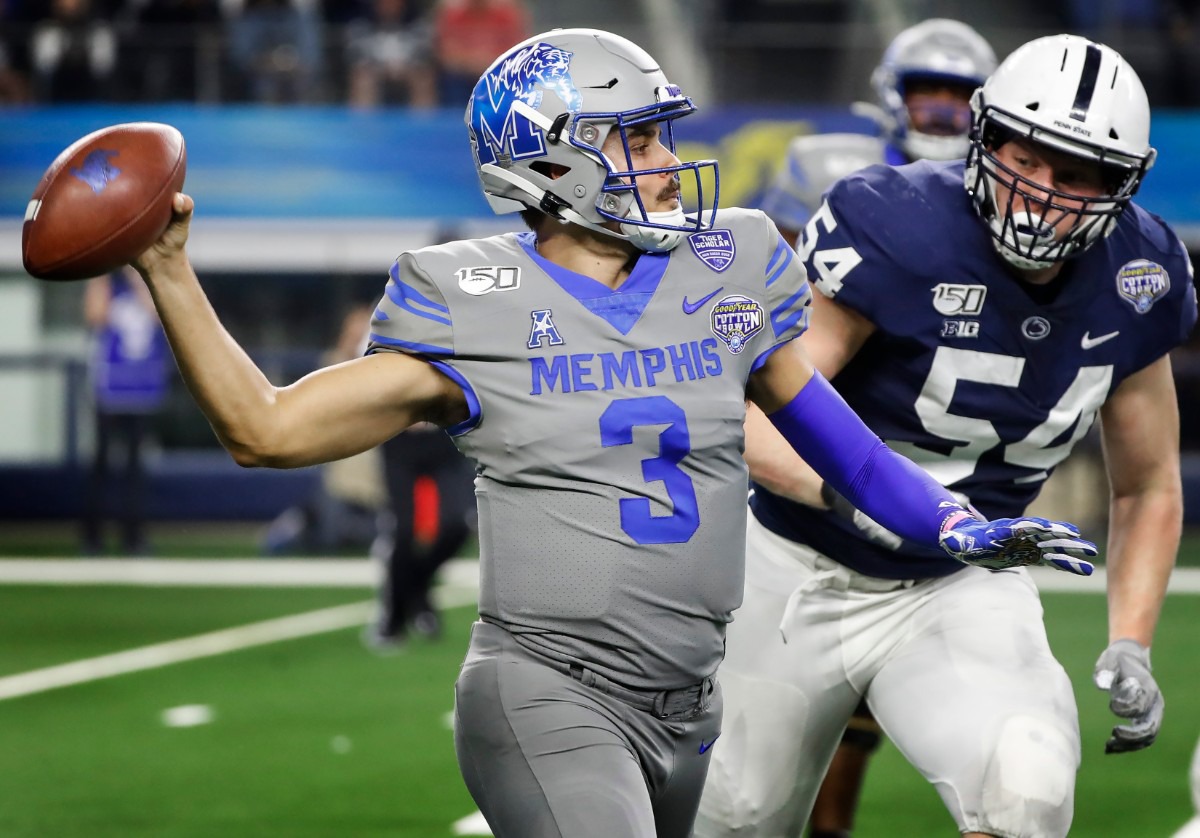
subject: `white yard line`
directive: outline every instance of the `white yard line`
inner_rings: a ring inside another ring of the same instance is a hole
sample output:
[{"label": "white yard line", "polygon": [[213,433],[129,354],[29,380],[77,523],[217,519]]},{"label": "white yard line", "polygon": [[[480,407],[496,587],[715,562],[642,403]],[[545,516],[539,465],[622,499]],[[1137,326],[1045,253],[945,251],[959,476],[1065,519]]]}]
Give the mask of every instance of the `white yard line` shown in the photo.
[{"label": "white yard line", "polygon": [[[327,587],[372,588],[378,583],[381,564],[367,559],[308,559],[282,560],[261,558],[240,560],[134,559],[0,559],[0,584],[239,587]],[[478,585],[477,560],[463,558],[451,560],[442,568],[441,575],[446,585]]]},{"label": "white yard line", "polygon": [[[363,601],[212,632],[0,678],[0,700],[13,698],[240,650],[362,625],[370,619],[375,606],[374,601]],[[477,570],[473,577],[471,568],[456,564],[446,569],[449,584],[443,584],[434,592],[438,607],[449,608],[475,603],[477,599]],[[141,564],[131,576],[139,581],[127,581],[121,584],[170,584],[162,581],[146,582],[148,576],[143,562],[110,562],[114,564]],[[13,574],[23,583],[33,582],[26,567],[20,574]],[[173,584],[215,584],[208,575],[202,581],[184,581]],[[64,584],[60,571],[49,575],[54,584]],[[195,574],[183,573],[180,578],[193,579]],[[217,566],[229,564],[225,562],[210,562]],[[247,584],[266,584],[260,580]],[[107,584],[117,584],[109,578]]]},{"label": "white yard line", "polygon": [[12,698],[201,658],[222,654],[237,650],[331,631],[362,624],[368,619],[373,603],[362,602],[325,609],[237,627],[147,646],[0,678],[0,700]]},{"label": "white yard line", "polygon": [[[379,580],[379,563],[365,559],[311,559],[283,560],[258,558],[241,560],[65,559],[0,559],[0,584],[243,587],[373,587]],[[1104,593],[1106,576],[1102,567],[1092,577],[1084,578],[1046,568],[1031,568],[1031,573],[1040,590],[1058,593]],[[478,585],[478,561],[472,557],[450,560],[441,570],[442,583],[451,587]],[[1169,594],[1200,594],[1200,568],[1176,568],[1171,578]]]},{"label": "white yard line", "polygon": [[[1106,589],[1106,571],[1102,568],[1098,568],[1091,577],[1084,578],[1050,568],[1038,567],[1029,570],[1040,591],[1059,593],[1083,593],[1104,594]],[[1168,594],[1200,594],[1200,568],[1187,567],[1174,570],[1168,586]]]},{"label": "white yard line", "polygon": [[[99,560],[29,560],[0,560],[0,584],[195,586],[370,587],[378,577],[377,564],[368,560]],[[366,601],[246,625],[0,678],[0,700],[274,643],[362,625],[369,619],[375,603]],[[442,570],[443,583],[435,593],[440,607],[456,607],[477,601],[478,561],[464,558],[450,561]],[[1106,585],[1102,568],[1087,580],[1049,569],[1037,568],[1031,571],[1041,591],[1102,594]],[[1169,590],[1173,594],[1200,594],[1200,568],[1179,568],[1173,574]]]}]

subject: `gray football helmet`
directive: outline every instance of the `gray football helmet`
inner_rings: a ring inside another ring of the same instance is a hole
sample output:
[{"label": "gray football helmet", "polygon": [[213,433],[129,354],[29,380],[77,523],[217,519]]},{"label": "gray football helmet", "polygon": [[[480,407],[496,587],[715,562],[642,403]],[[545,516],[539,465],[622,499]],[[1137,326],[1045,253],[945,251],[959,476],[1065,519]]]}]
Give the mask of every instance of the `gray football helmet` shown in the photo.
[{"label": "gray football helmet", "polygon": [[872,76],[871,83],[885,116],[884,128],[888,141],[912,160],[924,159],[939,160],[965,158],[968,149],[969,113],[964,106],[962,114],[946,113],[940,121],[945,122],[945,133],[923,133],[915,129],[905,101],[906,86],[918,80],[964,85],[969,90],[982,84],[996,67],[996,56],[988,42],[969,25],[953,20],[934,17],[904,30],[892,40]]},{"label": "gray football helmet", "polygon": [[[483,192],[497,215],[534,207],[555,218],[627,240],[646,252],[666,252],[688,235],[710,225],[717,206],[719,183],[716,161],[701,161],[648,170],[634,170],[626,131],[651,121],[662,124],[662,142],[674,152],[673,121],[694,112],[695,106],[664,74],[649,54],[628,40],[598,29],[561,29],[534,36],[503,55],[481,76],[464,115]],[[682,190],[697,197],[697,212],[688,216],[683,210],[648,212],[635,186],[638,176],[666,174],[689,179]],[[600,151],[613,129],[621,133],[625,157],[623,170]],[[606,225],[619,221],[619,232]]]},{"label": "gray football helmet", "polygon": [[[1078,254],[1111,231],[1157,155],[1149,143],[1150,111],[1146,92],[1132,67],[1113,49],[1070,34],[1038,38],[1015,50],[974,95],[971,146],[965,168],[965,185],[980,216],[988,226],[999,253],[1014,266],[1028,270],[1044,268]],[[1033,183],[1002,164],[993,152],[1014,136],[1025,138],[1061,152],[1100,163],[1109,193],[1099,198],[1076,195]],[[1005,206],[997,206],[995,182],[1013,186]],[[1056,223],[1072,215],[1076,218],[1065,234],[1055,234]],[[1026,188],[1041,197],[1033,202],[1025,193]]]}]

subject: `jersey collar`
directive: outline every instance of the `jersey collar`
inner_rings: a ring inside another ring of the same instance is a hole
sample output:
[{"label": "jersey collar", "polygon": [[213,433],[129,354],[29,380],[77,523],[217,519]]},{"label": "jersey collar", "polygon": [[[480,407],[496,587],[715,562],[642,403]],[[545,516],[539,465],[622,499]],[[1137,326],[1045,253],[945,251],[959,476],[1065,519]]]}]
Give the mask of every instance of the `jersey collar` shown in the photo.
[{"label": "jersey collar", "polygon": [[517,241],[536,264],[565,291],[576,299],[593,314],[605,320],[622,334],[627,335],[636,324],[649,304],[669,264],[670,253],[659,254],[641,253],[630,275],[616,290],[592,278],[567,269],[547,260],[537,252],[535,235],[531,232],[516,234]]}]

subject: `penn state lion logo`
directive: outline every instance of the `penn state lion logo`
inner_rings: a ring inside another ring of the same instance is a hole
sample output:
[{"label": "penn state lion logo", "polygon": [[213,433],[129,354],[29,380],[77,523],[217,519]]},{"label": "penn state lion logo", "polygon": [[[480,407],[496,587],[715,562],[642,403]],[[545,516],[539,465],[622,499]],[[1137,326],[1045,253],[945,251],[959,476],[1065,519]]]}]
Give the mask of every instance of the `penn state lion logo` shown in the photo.
[{"label": "penn state lion logo", "polygon": [[471,112],[471,131],[479,164],[494,164],[501,156],[514,160],[540,156],[545,153],[544,136],[542,130],[528,119],[513,110],[513,102],[520,101],[535,109],[539,108],[546,90],[556,94],[570,112],[577,113],[582,105],[581,97],[570,76],[569,68],[573,53],[545,43],[537,43],[514,52],[500,62],[480,80],[473,93]]}]

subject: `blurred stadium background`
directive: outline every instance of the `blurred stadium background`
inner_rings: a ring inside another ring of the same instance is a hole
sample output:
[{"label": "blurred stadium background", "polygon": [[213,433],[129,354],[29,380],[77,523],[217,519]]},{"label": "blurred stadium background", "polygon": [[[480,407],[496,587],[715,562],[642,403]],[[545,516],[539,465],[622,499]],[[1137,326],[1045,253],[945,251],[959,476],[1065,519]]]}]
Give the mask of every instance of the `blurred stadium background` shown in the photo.
[{"label": "blurred stadium background", "polygon": [[[0,836],[445,836],[475,811],[455,768],[447,717],[474,601],[471,554],[442,573],[446,635],[387,658],[368,654],[359,643],[376,573],[361,532],[306,543],[272,540],[271,523],[322,491],[356,497],[321,470],[244,471],[223,454],[178,379],[154,424],[147,470],[150,556],[82,558],[78,523],[93,436],[81,283],[38,283],[21,270],[20,231],[27,201],[44,168],[75,138],[113,123],[146,120],[174,123],[188,139],[188,190],[199,204],[189,249],[222,321],[278,384],[313,370],[337,337],[345,311],[379,296],[391,259],[406,249],[441,240],[511,229],[516,219],[489,216],[471,167],[454,68],[471,58],[456,54],[452,17],[463,0],[0,0],[0,728]],[[643,43],[702,108],[683,125],[681,157],[716,156],[721,160],[723,205],[752,205],[798,132],[874,129],[848,105],[870,98],[868,78],[890,36],[923,17],[950,16],[973,24],[1003,54],[1032,37],[1066,30],[1091,35],[1119,49],[1142,75],[1154,108],[1152,141],[1161,154],[1137,200],[1175,225],[1193,255],[1200,249],[1200,17],[1194,2],[1163,0],[490,0],[506,8],[497,19],[530,33],[558,26],[600,26]],[[1110,718],[1090,682],[1090,668],[1105,639],[1103,586],[1094,580],[1044,594],[1052,643],[1077,685],[1085,741],[1074,836],[1166,836],[1191,816],[1186,770],[1200,730],[1200,682],[1194,654],[1200,607],[1193,570],[1178,575],[1155,646],[1155,665],[1167,698],[1167,726],[1151,751],[1115,758],[1101,754]],[[868,781],[858,835],[949,835],[953,828],[933,793],[889,746]],[[1200,568],[1200,336],[1174,356],[1182,419],[1188,527],[1180,565]],[[1056,479],[1044,507],[1101,528],[1104,489],[1093,443]]]}]

